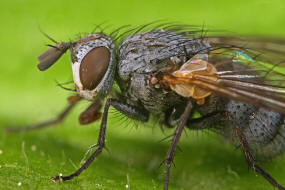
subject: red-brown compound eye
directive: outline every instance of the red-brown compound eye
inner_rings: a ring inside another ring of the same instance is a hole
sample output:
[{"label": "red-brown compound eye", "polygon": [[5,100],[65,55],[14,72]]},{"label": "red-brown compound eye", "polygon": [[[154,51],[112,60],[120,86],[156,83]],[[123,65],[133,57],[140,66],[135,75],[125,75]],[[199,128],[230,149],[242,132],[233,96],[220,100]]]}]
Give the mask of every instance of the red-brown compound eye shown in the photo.
[{"label": "red-brown compound eye", "polygon": [[83,90],[84,89],[92,90],[95,89],[102,79],[108,68],[110,59],[110,54],[109,50],[105,47],[97,47],[89,52],[83,59],[80,66],[80,80],[83,86]]}]

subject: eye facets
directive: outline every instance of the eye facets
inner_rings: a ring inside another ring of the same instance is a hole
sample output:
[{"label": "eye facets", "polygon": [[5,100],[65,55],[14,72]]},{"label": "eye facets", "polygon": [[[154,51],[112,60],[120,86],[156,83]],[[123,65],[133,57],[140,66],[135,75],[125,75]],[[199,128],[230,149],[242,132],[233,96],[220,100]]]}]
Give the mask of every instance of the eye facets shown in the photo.
[{"label": "eye facets", "polygon": [[110,55],[110,54],[107,48],[103,47],[99,47],[90,51],[83,59],[80,66],[80,80],[83,86],[83,89],[93,90],[99,83],[103,77],[106,72],[109,65]]}]

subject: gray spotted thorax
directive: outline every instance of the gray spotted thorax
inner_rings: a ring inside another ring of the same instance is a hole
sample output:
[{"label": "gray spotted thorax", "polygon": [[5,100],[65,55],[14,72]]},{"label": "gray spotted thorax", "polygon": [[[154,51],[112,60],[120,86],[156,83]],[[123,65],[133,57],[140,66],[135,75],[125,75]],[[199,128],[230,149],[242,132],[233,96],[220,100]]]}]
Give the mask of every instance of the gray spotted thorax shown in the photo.
[{"label": "gray spotted thorax", "polygon": [[127,101],[132,105],[136,105],[139,101],[144,108],[153,113],[164,119],[164,114],[175,105],[182,101],[182,97],[171,91],[166,91],[161,88],[158,83],[154,84],[153,83],[156,79],[156,75],[163,72],[171,72],[167,70],[178,69],[187,59],[186,54],[194,55],[198,52],[208,53],[210,47],[207,43],[199,39],[198,40],[187,38],[185,36],[168,31],[160,30],[154,30],[149,32],[141,33],[130,36],[122,41],[119,47],[118,52],[119,62],[118,60],[117,72],[118,76],[117,81],[123,91],[123,95],[127,97]]}]

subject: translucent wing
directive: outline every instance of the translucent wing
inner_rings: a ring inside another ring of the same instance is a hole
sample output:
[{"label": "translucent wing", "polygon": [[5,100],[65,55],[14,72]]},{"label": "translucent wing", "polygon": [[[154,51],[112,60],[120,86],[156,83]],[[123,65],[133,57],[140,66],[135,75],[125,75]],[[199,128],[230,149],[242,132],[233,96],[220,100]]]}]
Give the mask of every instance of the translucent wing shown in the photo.
[{"label": "translucent wing", "polygon": [[213,47],[220,47],[224,46],[229,47],[239,47],[245,49],[249,49],[258,51],[263,52],[270,52],[278,54],[285,55],[285,39],[279,38],[259,37],[244,37],[224,36],[207,36],[209,37],[205,37],[205,40],[210,43]]},{"label": "translucent wing", "polygon": [[204,104],[204,98],[208,96],[212,93],[232,99],[246,102],[254,105],[271,109],[279,112],[285,114],[285,64],[283,60],[285,56],[285,40],[279,39],[257,38],[220,37],[206,37],[205,40],[212,46],[208,57],[204,55],[198,54],[183,64],[180,69],[172,73],[165,74],[163,78],[169,85],[171,89],[182,96],[195,98],[198,104]]}]

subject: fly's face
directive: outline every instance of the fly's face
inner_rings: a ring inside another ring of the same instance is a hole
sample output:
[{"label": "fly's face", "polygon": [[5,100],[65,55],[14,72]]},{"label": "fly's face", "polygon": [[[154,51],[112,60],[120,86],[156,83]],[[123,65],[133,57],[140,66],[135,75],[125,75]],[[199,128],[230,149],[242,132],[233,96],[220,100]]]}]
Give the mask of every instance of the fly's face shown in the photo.
[{"label": "fly's face", "polygon": [[112,86],[114,78],[115,67],[114,50],[114,45],[111,39],[103,34],[92,34],[81,38],[74,42],[68,42],[57,43],[48,50],[42,54],[38,58],[41,63],[37,67],[41,70],[45,70],[55,63],[60,57],[64,53],[70,48],[71,54],[71,63],[73,75],[74,82],[76,90],[80,96],[84,98],[89,100],[93,100],[100,96],[106,96]]},{"label": "fly's face", "polygon": [[76,89],[80,96],[84,98],[89,100],[93,100],[99,95],[106,95],[111,87],[113,82],[115,66],[114,53],[114,46],[111,39],[101,34],[92,34],[88,36],[80,39],[73,44],[71,48],[72,69],[73,73],[73,77]]}]

